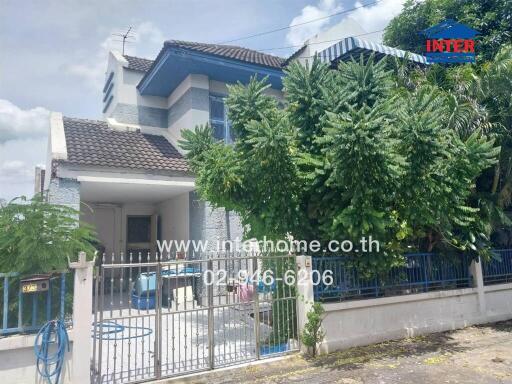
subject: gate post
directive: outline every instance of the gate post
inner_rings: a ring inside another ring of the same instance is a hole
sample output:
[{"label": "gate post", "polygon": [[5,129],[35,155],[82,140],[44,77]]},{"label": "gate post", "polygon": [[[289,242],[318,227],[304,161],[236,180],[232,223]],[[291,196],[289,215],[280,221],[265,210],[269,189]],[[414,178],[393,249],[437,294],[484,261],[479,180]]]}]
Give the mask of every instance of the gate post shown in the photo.
[{"label": "gate post", "polygon": [[86,256],[85,252],[80,252],[78,262],[69,262],[69,267],[75,270],[74,277],[73,312],[73,353],[72,357],[73,361],[70,381],[74,384],[90,384],[90,370],[91,352],[92,347],[91,328],[93,281],[93,271],[94,261],[86,261]]},{"label": "gate post", "polygon": [[154,345],[155,343],[154,363],[155,375],[157,379],[161,379],[162,369],[162,291],[163,285],[162,278],[162,274],[161,255],[156,255],[157,264],[156,268],[155,301],[155,336]]},{"label": "gate post", "polygon": [[[311,256],[299,255],[301,256],[296,256],[297,272],[297,292],[298,292],[296,301],[297,313],[298,337],[301,348],[301,350],[305,351],[302,344],[300,335],[307,321],[307,314],[312,308],[314,301],[314,294],[312,280],[312,260]],[[300,278],[306,274],[307,278]]]},{"label": "gate post", "polygon": [[[259,302],[258,283],[258,279],[253,279],[252,283],[253,289],[253,300],[254,322],[255,348],[256,358],[258,361],[260,358],[260,309]],[[253,270],[252,273],[252,277],[258,270],[258,261],[256,256],[252,260],[252,266]]]},{"label": "gate post", "polygon": [[477,288],[478,303],[478,307],[480,314],[485,314],[486,312],[485,288],[484,288],[482,267],[482,263],[480,257],[476,260],[472,260],[469,268],[473,279],[473,288]]},{"label": "gate post", "polygon": [[[214,280],[212,276],[212,279],[207,286],[208,315],[208,346],[209,368],[214,370],[214,327],[213,290]],[[207,262],[207,271],[213,271],[213,262],[210,257]]]}]

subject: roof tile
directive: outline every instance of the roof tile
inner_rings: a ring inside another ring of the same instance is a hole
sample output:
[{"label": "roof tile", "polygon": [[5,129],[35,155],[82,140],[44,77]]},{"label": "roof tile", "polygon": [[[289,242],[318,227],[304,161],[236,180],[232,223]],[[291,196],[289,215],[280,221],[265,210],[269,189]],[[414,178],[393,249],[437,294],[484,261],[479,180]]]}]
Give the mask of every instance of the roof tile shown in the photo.
[{"label": "roof tile", "polygon": [[[286,61],[285,59],[272,55],[242,47],[230,45],[225,45],[201,43],[176,40],[169,40],[165,42],[165,46],[186,49],[209,54],[250,63],[278,69],[282,69]],[[149,71],[155,60],[146,59],[132,56],[124,55],[128,63],[128,68],[134,70],[145,72]]]},{"label": "roof tile", "polygon": [[68,157],[66,163],[105,167],[141,169],[158,173],[189,173],[190,169],[186,160],[164,136],[145,134],[138,131],[117,131],[109,128],[107,122],[63,117]]},{"label": "roof tile", "polygon": [[128,62],[128,68],[134,70],[145,72],[147,72],[153,63],[153,60],[132,56],[126,55],[124,55],[124,57]]}]

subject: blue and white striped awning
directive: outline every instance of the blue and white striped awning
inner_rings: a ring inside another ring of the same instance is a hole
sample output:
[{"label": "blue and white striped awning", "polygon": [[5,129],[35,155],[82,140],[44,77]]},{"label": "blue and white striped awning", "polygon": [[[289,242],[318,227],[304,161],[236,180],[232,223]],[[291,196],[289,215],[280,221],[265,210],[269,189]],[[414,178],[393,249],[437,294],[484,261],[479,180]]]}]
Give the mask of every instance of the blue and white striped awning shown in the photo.
[{"label": "blue and white striped awning", "polygon": [[376,59],[379,59],[385,56],[393,56],[403,58],[407,52],[409,60],[425,65],[428,63],[425,57],[421,55],[394,48],[373,42],[353,37],[348,37],[315,54],[322,62],[331,63],[335,63],[339,61],[344,61],[348,60],[352,57],[357,60],[361,54],[368,55],[374,52]]}]

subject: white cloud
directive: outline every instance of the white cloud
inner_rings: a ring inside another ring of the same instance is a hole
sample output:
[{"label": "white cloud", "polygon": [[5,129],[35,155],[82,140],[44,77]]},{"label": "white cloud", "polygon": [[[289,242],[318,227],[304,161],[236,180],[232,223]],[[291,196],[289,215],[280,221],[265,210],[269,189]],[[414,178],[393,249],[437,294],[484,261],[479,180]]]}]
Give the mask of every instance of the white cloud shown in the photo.
[{"label": "white cloud", "polygon": [[[332,27],[332,33],[325,35],[325,40],[338,39],[351,36],[364,34],[361,38],[381,42],[383,33],[381,30],[385,28],[392,18],[399,14],[404,4],[405,0],[383,0],[372,6],[364,7],[362,1],[357,1],[352,8],[359,8],[347,13],[333,28],[332,23],[332,19],[325,19],[300,27],[292,28],[287,36],[288,42],[294,45],[299,45],[304,43],[304,41],[313,37],[320,32],[325,32],[328,28]],[[340,11],[341,7],[337,5],[334,0],[330,1],[323,0],[316,6],[308,5],[302,9],[301,15],[294,18],[290,24],[294,24],[329,15]],[[319,50],[325,48],[321,46],[315,46]],[[322,40],[323,36],[319,35],[317,40]],[[380,31],[375,33],[365,34],[373,31]],[[331,42],[325,46],[330,46]]]},{"label": "white cloud", "polygon": [[0,182],[26,181],[32,176],[32,172],[28,168],[26,163],[20,160],[10,160],[0,164]]},{"label": "white cloud", "polygon": [[[349,14],[349,17],[355,21],[367,31],[370,32],[384,29],[393,18],[399,14],[406,0],[384,0],[370,7],[361,7],[363,5],[359,0],[355,3],[354,7],[360,7],[360,8]],[[377,32],[377,33],[361,37],[370,39],[374,41],[381,41],[383,32]]]},{"label": "white cloud", "polygon": [[38,107],[27,110],[23,110],[9,101],[8,100],[0,99],[0,144],[10,140],[14,140],[22,138],[37,138],[44,137],[47,135],[49,124],[49,112],[46,108]]},{"label": "white cloud", "polygon": [[[122,42],[117,41],[121,38],[112,35],[116,31],[111,31],[111,34],[100,43],[95,53],[84,57],[80,62],[70,64],[65,67],[66,72],[79,78],[89,87],[94,90],[102,90],[105,79],[105,73],[109,51],[114,50],[121,51]],[[139,55],[143,57],[154,57],[163,44],[164,40],[164,36],[160,29],[150,22],[143,22],[134,28],[132,35],[136,38],[133,40],[129,40],[125,47],[125,53],[133,55]]]},{"label": "white cloud", "polygon": [[149,22],[142,22],[135,30],[135,43],[128,46],[127,52],[136,51],[132,54],[136,55],[145,56],[149,55],[155,56],[155,48],[160,49],[163,45],[165,38],[161,30],[154,25],[153,23]]},{"label": "white cloud", "polygon": [[41,138],[36,138],[13,140],[0,144],[0,199],[9,200],[17,196],[24,195],[30,197],[33,195],[34,187],[34,182],[35,166],[45,162],[47,139],[43,137]]},{"label": "white cloud", "polygon": [[47,138],[49,127],[49,110],[39,107],[27,110],[23,110],[8,100],[0,99],[0,198],[9,200],[16,196],[23,195],[32,196],[34,188],[34,169],[36,165],[45,162]]},{"label": "white cloud", "polygon": [[[308,5],[303,8],[300,15],[293,18],[289,26],[310,21],[316,19],[328,16],[330,14],[338,12],[342,10],[342,8],[336,0],[320,0],[316,6],[312,5]],[[287,42],[293,45],[301,45],[306,40],[322,30],[326,26],[330,23],[330,19],[326,18],[315,22],[291,28],[286,36]]]}]

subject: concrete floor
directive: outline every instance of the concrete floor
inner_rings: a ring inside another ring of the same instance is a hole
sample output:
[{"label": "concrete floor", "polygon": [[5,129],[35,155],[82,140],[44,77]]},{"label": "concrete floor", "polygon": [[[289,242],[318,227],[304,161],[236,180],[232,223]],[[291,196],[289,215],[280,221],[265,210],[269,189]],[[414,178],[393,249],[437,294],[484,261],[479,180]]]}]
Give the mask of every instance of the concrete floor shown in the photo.
[{"label": "concrete floor", "polygon": [[[155,310],[140,310],[130,309],[117,295],[111,302],[106,302],[103,314],[103,326],[101,334],[97,333],[95,350],[97,362],[101,360],[101,383],[120,383],[155,378],[155,366],[154,357],[156,334],[155,323],[156,315]],[[181,299],[179,308],[162,309],[162,376],[173,376],[195,371],[209,369],[208,317],[208,310],[191,300],[186,301]],[[255,329],[252,304],[236,304],[223,302],[216,305],[226,305],[214,309],[214,340],[215,344],[214,355],[215,366],[219,367],[254,360],[256,356]],[[260,321],[260,337],[264,340],[270,333],[272,328]],[[268,314],[270,307],[261,303],[260,312]],[[101,358],[99,352],[101,343]],[[96,321],[100,322],[99,316]]]}]

